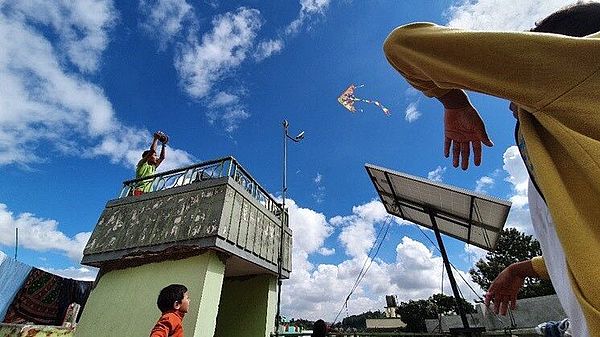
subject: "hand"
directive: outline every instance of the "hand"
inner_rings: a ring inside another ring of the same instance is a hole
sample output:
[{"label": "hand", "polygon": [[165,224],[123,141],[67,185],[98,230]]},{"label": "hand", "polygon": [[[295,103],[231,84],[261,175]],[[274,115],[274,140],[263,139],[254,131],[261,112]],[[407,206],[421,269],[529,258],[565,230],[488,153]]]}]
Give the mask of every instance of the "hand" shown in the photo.
[{"label": "hand", "polygon": [[168,137],[164,132],[160,131],[156,131],[154,134],[154,138],[158,140],[164,145],[166,145],[168,142]]},{"label": "hand", "polygon": [[474,165],[479,166],[481,162],[481,142],[490,148],[494,144],[489,138],[486,131],[484,123],[476,109],[470,103],[464,107],[455,109],[445,108],[444,119],[445,137],[444,152],[445,158],[449,157],[450,148],[452,145],[453,163],[454,168],[459,166],[459,158],[461,162],[461,167],[464,171],[468,168],[470,153],[470,148],[472,143],[474,155]]},{"label": "hand", "polygon": [[524,284],[524,277],[515,272],[513,265],[511,265],[503,270],[492,283],[485,295],[485,298],[484,302],[486,306],[489,306],[491,300],[494,304],[494,313],[504,315],[506,315],[508,307],[514,310],[516,307],[517,294]]}]

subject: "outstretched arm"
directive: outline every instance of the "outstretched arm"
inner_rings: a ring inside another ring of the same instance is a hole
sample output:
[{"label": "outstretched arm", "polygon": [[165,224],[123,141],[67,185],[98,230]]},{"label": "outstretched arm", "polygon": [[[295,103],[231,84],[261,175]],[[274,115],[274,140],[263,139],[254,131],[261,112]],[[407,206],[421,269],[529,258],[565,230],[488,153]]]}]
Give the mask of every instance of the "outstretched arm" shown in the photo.
[{"label": "outstretched arm", "polygon": [[152,154],[156,153],[158,140],[158,135],[155,133],[153,136],[153,140],[150,149],[150,154]]},{"label": "outstretched arm", "polygon": [[156,164],[156,168],[157,167],[162,163],[165,158],[166,152],[166,143],[162,143],[161,152],[159,156],[158,160]]},{"label": "outstretched arm", "polygon": [[[508,308],[515,309],[518,291],[522,288],[526,277],[533,277],[540,278],[548,275],[543,275],[545,269],[542,258],[538,256],[538,262],[533,259],[514,263],[505,268],[494,280],[486,293],[484,302],[487,307],[492,301],[494,305],[494,312],[497,314],[506,315]],[[541,263],[544,269],[540,270],[540,267],[535,267],[534,263],[539,265]]]},{"label": "outstretched arm", "polygon": [[150,149],[149,149],[138,163],[137,165],[138,167],[144,163],[146,163],[151,156],[155,153],[156,153],[156,149],[158,138],[156,134],[154,134],[152,143]]},{"label": "outstretched arm", "polygon": [[[447,100],[460,99],[461,89],[483,93],[507,99],[533,112],[540,110],[579,84],[600,68],[592,56],[600,53],[600,44],[594,38],[574,38],[551,34],[512,32],[487,32],[467,31],[443,27],[428,23],[414,23],[397,28],[387,38],[384,45],[384,52],[389,63],[414,87],[430,97],[435,97],[443,101],[445,96]],[[491,146],[480,117],[476,110],[471,106],[457,114],[446,106],[445,122],[446,126],[445,154],[449,153],[450,144],[454,146],[453,151],[454,166],[458,166],[457,158],[462,157],[462,169],[468,168],[469,144],[473,145],[476,164],[480,161],[480,143]],[[463,109],[467,105],[454,107]]]}]

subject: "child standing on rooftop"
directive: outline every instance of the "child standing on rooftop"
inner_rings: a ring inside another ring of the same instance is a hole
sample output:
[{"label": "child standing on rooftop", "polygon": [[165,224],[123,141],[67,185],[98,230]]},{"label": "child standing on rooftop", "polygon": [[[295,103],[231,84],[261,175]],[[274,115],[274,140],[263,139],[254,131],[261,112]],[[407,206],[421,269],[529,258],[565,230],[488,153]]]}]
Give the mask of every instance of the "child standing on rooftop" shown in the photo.
[{"label": "child standing on rooftop", "polygon": [[182,324],[183,317],[189,308],[189,296],[187,288],[183,285],[177,284],[171,284],[160,291],[157,301],[157,305],[162,314],[157,322],[151,332],[150,337],[183,337],[184,335]]},{"label": "child standing on rooftop", "polygon": [[[137,179],[149,176],[154,175],[158,166],[164,161],[166,153],[166,146],[168,142],[168,137],[163,131],[158,131],[154,133],[150,149],[143,152],[142,157],[136,166],[136,177]],[[134,195],[140,195],[151,191],[152,183],[152,179],[139,181],[133,192]],[[158,141],[162,142],[160,156],[157,156],[156,151]]]}]

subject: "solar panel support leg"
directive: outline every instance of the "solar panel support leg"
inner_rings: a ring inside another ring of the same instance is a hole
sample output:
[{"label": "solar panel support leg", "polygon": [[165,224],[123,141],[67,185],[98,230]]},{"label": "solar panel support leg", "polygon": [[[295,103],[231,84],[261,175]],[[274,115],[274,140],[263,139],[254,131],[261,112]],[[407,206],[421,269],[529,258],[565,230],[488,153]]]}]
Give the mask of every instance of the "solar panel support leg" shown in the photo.
[{"label": "solar panel support leg", "polygon": [[458,289],[449,261],[442,239],[435,217],[434,212],[430,211],[429,210],[429,214],[434,232],[442,255],[444,265],[447,271],[447,273],[453,292],[455,301],[456,309],[460,316],[463,324],[464,328],[469,329],[469,324],[466,315],[462,307],[459,303],[461,298]]}]

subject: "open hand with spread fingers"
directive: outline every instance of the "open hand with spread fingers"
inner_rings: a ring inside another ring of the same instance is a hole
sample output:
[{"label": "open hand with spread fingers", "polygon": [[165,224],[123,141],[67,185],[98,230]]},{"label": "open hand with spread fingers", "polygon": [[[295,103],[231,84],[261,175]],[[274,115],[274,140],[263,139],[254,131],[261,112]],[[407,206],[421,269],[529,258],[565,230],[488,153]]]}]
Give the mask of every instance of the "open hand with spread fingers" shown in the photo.
[{"label": "open hand with spread fingers", "polygon": [[444,151],[445,157],[449,157],[451,147],[452,149],[452,159],[454,167],[458,167],[460,162],[462,170],[468,169],[471,148],[472,146],[474,157],[474,165],[479,166],[481,162],[482,152],[482,143],[489,147],[493,146],[493,143],[488,136],[485,127],[484,123],[476,109],[470,103],[467,106],[455,109],[445,108],[444,119],[444,134],[445,138]]},{"label": "open hand with spread fingers", "polygon": [[518,293],[524,284],[525,277],[517,271],[520,268],[513,264],[502,271],[491,284],[485,296],[484,302],[487,307],[490,303],[492,301],[494,306],[493,310],[495,314],[506,315],[509,307],[513,311],[516,307],[516,302]]}]

